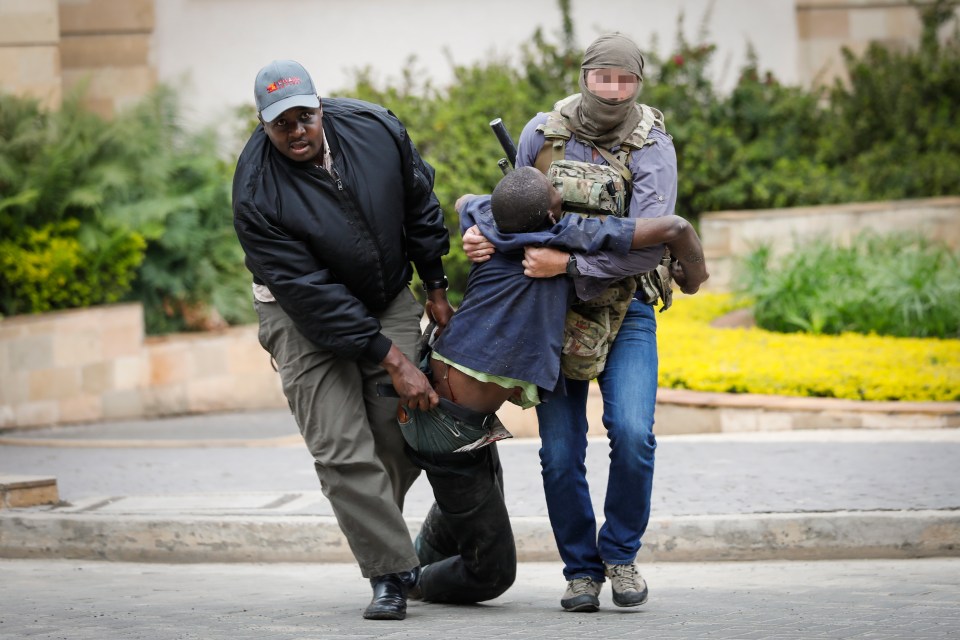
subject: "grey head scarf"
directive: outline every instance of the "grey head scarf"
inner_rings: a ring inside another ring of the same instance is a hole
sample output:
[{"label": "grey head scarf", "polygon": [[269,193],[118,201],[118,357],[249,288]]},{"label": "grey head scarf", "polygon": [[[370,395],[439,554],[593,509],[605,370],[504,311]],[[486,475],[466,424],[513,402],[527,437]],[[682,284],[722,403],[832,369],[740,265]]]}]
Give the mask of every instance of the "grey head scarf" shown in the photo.
[{"label": "grey head scarf", "polygon": [[[581,67],[579,82],[581,93],[573,99],[565,102],[561,108],[561,114],[566,117],[577,136],[608,149],[617,145],[628,136],[640,122],[641,113],[635,102],[642,87],[644,61],[638,46],[627,36],[618,32],[601,35],[586,49]],[[639,80],[637,91],[633,97],[622,101],[616,101],[600,97],[587,90],[586,75],[589,70],[599,68],[622,68],[637,76]]]}]

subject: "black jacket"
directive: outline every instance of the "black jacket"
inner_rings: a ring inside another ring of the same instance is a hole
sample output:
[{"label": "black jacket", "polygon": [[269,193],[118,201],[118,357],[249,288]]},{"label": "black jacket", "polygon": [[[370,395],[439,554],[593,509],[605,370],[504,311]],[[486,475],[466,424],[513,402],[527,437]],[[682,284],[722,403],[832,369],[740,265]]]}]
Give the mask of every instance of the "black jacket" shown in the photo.
[{"label": "black jacket", "polygon": [[275,149],[260,125],[254,132],[239,157],[233,184],[234,225],[255,282],[265,284],[302,333],[318,346],[350,359],[363,357],[379,363],[392,344],[380,331],[380,323],[370,314],[381,311],[411,282],[411,260],[424,281],[443,278],[442,256],[449,251],[449,238],[439,203],[433,192],[434,171],[419,155],[400,120],[384,107],[356,100],[326,98],[323,102],[323,130],[333,158],[333,175],[309,163],[293,162]]}]

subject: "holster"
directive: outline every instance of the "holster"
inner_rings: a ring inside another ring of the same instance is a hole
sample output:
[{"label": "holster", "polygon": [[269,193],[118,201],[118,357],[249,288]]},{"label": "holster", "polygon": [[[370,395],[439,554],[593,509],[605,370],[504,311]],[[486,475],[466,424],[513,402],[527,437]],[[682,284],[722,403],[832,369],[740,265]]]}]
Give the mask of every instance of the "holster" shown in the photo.
[{"label": "holster", "polygon": [[664,302],[659,312],[667,310],[672,304],[672,280],[669,269],[670,259],[669,250],[665,250],[660,262],[654,270],[636,276],[637,284],[637,289],[641,294],[637,297],[643,302],[650,305],[655,305],[659,299]]}]

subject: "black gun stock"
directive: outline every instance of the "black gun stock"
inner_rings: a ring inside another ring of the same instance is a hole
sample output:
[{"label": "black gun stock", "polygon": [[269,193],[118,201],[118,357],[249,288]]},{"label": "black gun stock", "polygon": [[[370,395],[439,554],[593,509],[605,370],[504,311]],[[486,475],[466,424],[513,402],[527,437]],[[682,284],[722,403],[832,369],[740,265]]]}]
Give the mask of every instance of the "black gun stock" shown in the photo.
[{"label": "black gun stock", "polygon": [[507,157],[497,162],[504,175],[510,171],[516,164],[517,149],[501,118],[496,118],[489,123]]}]

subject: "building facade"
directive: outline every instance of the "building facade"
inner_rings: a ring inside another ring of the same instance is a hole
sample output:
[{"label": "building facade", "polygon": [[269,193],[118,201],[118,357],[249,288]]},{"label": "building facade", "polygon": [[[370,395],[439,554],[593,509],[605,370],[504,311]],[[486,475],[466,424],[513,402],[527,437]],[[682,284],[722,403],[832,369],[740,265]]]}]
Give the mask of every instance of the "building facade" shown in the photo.
[{"label": "building facade", "polygon": [[[188,88],[188,119],[200,121],[224,107],[251,103],[250,83],[257,69],[272,58],[297,58],[316,70],[318,89],[326,94],[347,86],[354,70],[370,66],[385,80],[398,78],[411,63],[428,74],[436,87],[450,78],[452,64],[469,64],[490,55],[508,56],[517,51],[538,26],[548,35],[560,32],[560,13],[554,0],[462,2],[455,0],[369,0],[339,1],[273,0],[259,3],[246,0],[0,0],[0,90],[38,98],[45,107],[55,108],[70,90],[85,84],[85,101],[98,113],[108,116],[141,97],[160,81]],[[841,46],[861,53],[872,40],[896,47],[912,46],[919,40],[922,25],[910,0],[686,0],[668,4],[651,0],[573,0],[571,10],[580,46],[584,46],[601,31],[619,29],[635,37],[642,47],[668,54],[681,27],[688,42],[701,37],[718,46],[715,73],[719,87],[731,85],[750,45],[764,68],[787,84],[819,85],[843,76]]]}]

